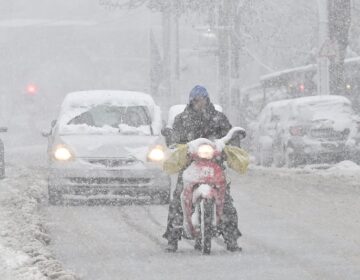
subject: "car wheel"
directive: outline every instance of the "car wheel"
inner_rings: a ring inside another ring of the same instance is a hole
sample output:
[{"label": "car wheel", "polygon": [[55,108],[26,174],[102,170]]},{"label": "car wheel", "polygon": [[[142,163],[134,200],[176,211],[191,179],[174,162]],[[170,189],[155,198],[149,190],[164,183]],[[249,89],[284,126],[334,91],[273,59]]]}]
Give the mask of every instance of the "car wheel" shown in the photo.
[{"label": "car wheel", "polygon": [[260,153],[260,163],[262,166],[269,167],[272,165],[273,159],[272,155],[269,151],[269,153],[265,152],[261,152],[263,153]]},{"label": "car wheel", "polygon": [[0,141],[0,179],[3,179],[5,176],[5,164],[4,153],[4,149],[2,144]]},{"label": "car wheel", "polygon": [[296,161],[296,155],[293,150],[293,149],[288,147],[288,149],[287,147],[284,153],[285,155],[285,166],[288,168],[293,168],[297,166]]},{"label": "car wheel", "polygon": [[273,162],[275,166],[279,168],[284,166],[285,164],[284,154],[281,149],[282,148],[276,148],[274,149],[273,158]]},{"label": "car wheel", "polygon": [[5,167],[3,164],[0,168],[0,179],[1,179],[5,178]]},{"label": "car wheel", "polygon": [[169,204],[170,200],[170,191],[166,191],[168,192],[162,192],[158,194],[158,198],[159,204]]},{"label": "car wheel", "polygon": [[49,202],[50,205],[62,205],[64,204],[64,200],[62,194],[58,191],[54,190],[49,184],[48,188],[48,192]]}]

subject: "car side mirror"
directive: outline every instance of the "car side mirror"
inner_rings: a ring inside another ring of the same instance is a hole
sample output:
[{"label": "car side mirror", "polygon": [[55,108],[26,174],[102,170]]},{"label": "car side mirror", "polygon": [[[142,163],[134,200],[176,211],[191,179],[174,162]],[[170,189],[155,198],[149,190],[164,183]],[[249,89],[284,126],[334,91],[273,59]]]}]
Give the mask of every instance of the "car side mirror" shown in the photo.
[{"label": "car side mirror", "polygon": [[161,134],[166,137],[168,137],[172,135],[172,131],[174,131],[170,128],[166,127],[161,130]]},{"label": "car side mirror", "polygon": [[8,128],[6,127],[0,127],[0,132],[7,132],[8,130]]},{"label": "car side mirror", "polygon": [[245,137],[246,139],[246,132],[245,130],[241,130],[239,131],[235,131],[232,136],[228,144],[233,146],[240,147],[241,147],[241,142]]},{"label": "car side mirror", "polygon": [[50,131],[46,130],[43,130],[41,133],[43,137],[49,137],[52,133],[53,128],[54,128],[57,123],[57,120],[52,120],[50,126],[51,124],[51,128]]},{"label": "car side mirror", "polygon": [[246,138],[246,131],[244,130],[240,130],[242,131],[238,131],[234,133],[234,137],[238,137],[241,141],[242,140]]},{"label": "car side mirror", "polygon": [[43,137],[47,138],[48,137],[52,134],[47,131],[42,131],[42,133],[41,133]]}]

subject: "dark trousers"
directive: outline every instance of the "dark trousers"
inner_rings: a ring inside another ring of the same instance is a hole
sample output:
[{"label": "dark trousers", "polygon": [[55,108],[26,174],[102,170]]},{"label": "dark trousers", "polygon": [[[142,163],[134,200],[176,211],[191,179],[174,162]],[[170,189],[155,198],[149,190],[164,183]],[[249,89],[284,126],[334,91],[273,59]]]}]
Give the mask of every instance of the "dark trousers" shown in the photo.
[{"label": "dark trousers", "polygon": [[[180,172],[176,187],[173,193],[173,198],[170,203],[168,216],[167,227],[166,231],[163,236],[165,238],[170,241],[180,240],[182,235],[183,219],[183,213],[181,203],[181,194],[183,189],[182,174]],[[225,199],[222,220],[219,229],[223,237],[226,244],[233,244],[241,235],[241,234],[238,228],[238,219],[237,212],[233,204],[233,200],[230,194],[230,184],[228,184],[227,189],[225,195]]]}]

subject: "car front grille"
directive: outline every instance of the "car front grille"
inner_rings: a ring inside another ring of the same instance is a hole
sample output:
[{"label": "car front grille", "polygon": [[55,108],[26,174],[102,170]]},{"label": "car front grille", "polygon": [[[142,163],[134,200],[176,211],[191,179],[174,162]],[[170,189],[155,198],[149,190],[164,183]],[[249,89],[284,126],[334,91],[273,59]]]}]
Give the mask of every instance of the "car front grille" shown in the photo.
[{"label": "car front grille", "polygon": [[76,177],[71,177],[67,179],[73,184],[78,185],[96,186],[97,185],[107,186],[105,185],[120,186],[142,186],[150,183],[152,179],[148,178],[124,178],[116,177],[118,178],[97,177],[92,178]]},{"label": "car front grille", "polygon": [[136,158],[128,157],[130,158],[123,158],[105,159],[88,159],[87,161],[92,164],[99,165],[111,168],[112,167],[117,167],[133,165],[139,162],[138,161]]},{"label": "car front grille", "polygon": [[339,131],[336,131],[332,128],[321,128],[317,129],[311,129],[310,132],[311,137],[319,139],[336,140],[343,140],[347,137],[348,133]]}]

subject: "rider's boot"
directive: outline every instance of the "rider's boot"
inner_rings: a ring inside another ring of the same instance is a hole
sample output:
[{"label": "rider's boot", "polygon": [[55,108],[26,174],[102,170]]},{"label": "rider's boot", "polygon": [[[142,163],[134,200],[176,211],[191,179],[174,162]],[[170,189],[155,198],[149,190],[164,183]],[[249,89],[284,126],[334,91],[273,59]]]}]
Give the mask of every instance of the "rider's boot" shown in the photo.
[{"label": "rider's boot", "polygon": [[201,239],[195,239],[194,249],[200,251],[202,250]]},{"label": "rider's boot", "polygon": [[170,240],[169,239],[168,244],[165,249],[166,252],[168,252],[172,253],[177,251],[178,247],[178,240]]},{"label": "rider's boot", "polygon": [[230,241],[232,242],[228,242],[226,245],[226,249],[231,252],[241,252],[242,250],[241,246],[240,248],[239,245],[238,246],[237,241]]}]

